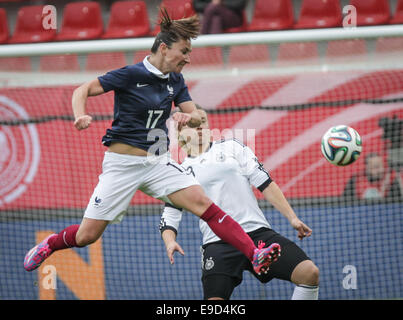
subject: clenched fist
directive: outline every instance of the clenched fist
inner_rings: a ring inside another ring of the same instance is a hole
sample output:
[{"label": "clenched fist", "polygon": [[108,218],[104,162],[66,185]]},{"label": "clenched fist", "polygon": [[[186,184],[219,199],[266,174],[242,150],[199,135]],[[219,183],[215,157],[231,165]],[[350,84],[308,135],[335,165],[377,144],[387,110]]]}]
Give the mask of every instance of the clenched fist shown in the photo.
[{"label": "clenched fist", "polygon": [[86,129],[89,127],[92,121],[92,117],[88,115],[84,115],[79,117],[75,120],[74,125],[75,126],[77,130],[81,130]]}]

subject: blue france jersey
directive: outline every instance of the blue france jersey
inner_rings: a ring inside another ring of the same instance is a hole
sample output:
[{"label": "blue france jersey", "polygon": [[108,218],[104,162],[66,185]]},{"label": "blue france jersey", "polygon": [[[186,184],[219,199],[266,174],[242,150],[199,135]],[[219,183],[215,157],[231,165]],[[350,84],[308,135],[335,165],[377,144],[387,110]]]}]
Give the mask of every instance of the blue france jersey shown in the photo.
[{"label": "blue france jersey", "polygon": [[[168,77],[164,78],[158,76],[146,67],[144,63],[141,62],[134,65],[130,65],[116,70],[111,71],[102,76],[98,77],[99,81],[105,92],[114,90],[114,118],[111,128],[106,130],[106,133],[102,139],[103,144],[108,146],[113,142],[122,142],[156,154],[160,154],[167,151],[169,145],[168,130],[166,124],[167,119],[169,118],[172,107],[172,101],[176,105],[191,100],[189,93],[182,74],[170,73]],[[154,147],[158,144],[158,148]]]}]

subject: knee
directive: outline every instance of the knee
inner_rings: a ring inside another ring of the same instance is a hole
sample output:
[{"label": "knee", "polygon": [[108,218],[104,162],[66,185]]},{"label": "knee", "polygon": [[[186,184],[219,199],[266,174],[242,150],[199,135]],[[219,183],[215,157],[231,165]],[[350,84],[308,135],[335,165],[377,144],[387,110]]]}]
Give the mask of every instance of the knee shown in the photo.
[{"label": "knee", "polygon": [[76,242],[77,246],[82,247],[89,245],[97,241],[99,237],[98,233],[89,231],[85,231],[83,232],[77,232],[76,237]]},{"label": "knee", "polygon": [[212,201],[203,193],[198,193],[193,196],[193,203],[199,207],[203,209],[201,210],[207,209],[212,203]]},{"label": "knee", "polygon": [[308,260],[301,262],[295,269],[292,276],[292,277],[291,281],[298,285],[305,284],[303,285],[318,286],[319,284],[319,269],[312,261]]},{"label": "knee", "polygon": [[194,193],[188,200],[188,207],[187,209],[195,214],[200,217],[207,209],[211,206],[212,202],[204,193],[205,192],[201,192],[197,193]]},{"label": "knee", "polygon": [[177,207],[182,208],[200,217],[208,208],[213,202],[209,199],[200,185],[195,185],[178,191],[168,196],[173,205]]},{"label": "knee", "polygon": [[306,280],[304,281],[308,282],[303,284],[314,286],[318,286],[319,284],[319,268],[313,263],[311,263],[306,272]]}]

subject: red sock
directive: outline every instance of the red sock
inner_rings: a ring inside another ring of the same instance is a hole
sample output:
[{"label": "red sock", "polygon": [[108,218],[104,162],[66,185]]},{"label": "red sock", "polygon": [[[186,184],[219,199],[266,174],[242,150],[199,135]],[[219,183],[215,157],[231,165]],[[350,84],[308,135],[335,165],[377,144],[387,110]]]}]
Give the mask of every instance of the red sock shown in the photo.
[{"label": "red sock", "polygon": [[212,230],[219,238],[233,246],[243,253],[248,259],[252,261],[253,257],[254,249],[256,248],[252,240],[244,231],[239,224],[217,206],[213,203],[205,212],[201,217],[202,220],[206,221],[209,226]]},{"label": "red sock", "polygon": [[51,237],[48,241],[49,247],[53,250],[59,250],[74,247],[78,247],[76,243],[75,237],[80,225],[76,224],[77,225],[72,225],[62,230],[57,236],[53,237]]}]

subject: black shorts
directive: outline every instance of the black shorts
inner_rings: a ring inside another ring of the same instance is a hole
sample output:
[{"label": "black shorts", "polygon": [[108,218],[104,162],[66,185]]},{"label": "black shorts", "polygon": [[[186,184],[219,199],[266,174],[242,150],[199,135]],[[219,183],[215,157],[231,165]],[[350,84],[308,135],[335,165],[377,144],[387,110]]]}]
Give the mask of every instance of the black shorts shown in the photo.
[{"label": "black shorts", "polygon": [[281,246],[281,255],[278,260],[271,265],[267,274],[257,275],[254,271],[251,262],[247,259],[245,255],[230,245],[222,241],[207,244],[202,247],[202,279],[205,300],[212,297],[220,297],[225,299],[229,299],[235,287],[241,283],[243,278],[243,271],[247,270],[253,274],[260,282],[266,283],[272,280],[273,278],[291,281],[291,275],[296,266],[301,262],[305,260],[310,260],[303,250],[290,240],[282,236],[273,230],[266,228],[261,228],[252,232],[248,233],[257,246],[260,239],[264,242],[266,247],[273,243],[279,243]]}]

